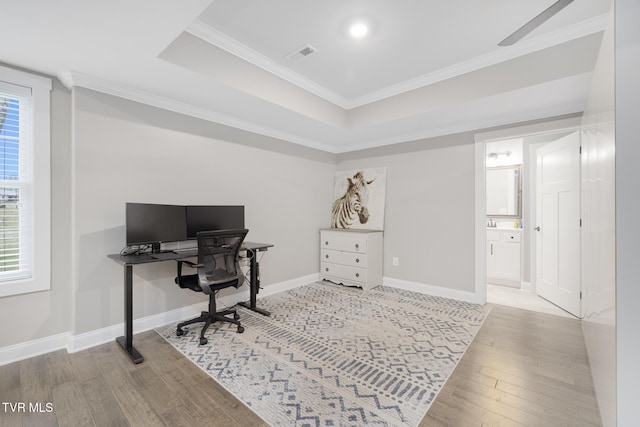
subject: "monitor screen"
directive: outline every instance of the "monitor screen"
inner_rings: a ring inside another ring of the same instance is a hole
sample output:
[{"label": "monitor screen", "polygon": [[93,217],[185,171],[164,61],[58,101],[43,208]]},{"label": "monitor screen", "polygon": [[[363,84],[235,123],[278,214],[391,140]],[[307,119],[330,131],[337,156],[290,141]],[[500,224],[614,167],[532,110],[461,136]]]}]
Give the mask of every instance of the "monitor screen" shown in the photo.
[{"label": "monitor screen", "polygon": [[244,206],[186,206],[187,226],[187,234],[188,238],[195,238],[198,231],[207,231],[229,229],[244,229]]},{"label": "monitor screen", "polygon": [[135,203],[126,203],[126,241],[128,246],[162,242],[179,241],[187,239],[186,221],[186,210],[185,206],[151,204]]}]

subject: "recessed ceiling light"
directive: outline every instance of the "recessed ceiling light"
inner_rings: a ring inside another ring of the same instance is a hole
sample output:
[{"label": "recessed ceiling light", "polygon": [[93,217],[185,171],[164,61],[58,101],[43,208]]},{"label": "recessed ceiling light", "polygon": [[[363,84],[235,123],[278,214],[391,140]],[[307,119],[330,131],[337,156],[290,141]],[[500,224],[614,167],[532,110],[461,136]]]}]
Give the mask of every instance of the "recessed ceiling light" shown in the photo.
[{"label": "recessed ceiling light", "polygon": [[357,38],[361,38],[365,36],[368,32],[368,28],[366,24],[361,22],[355,22],[357,23],[352,24],[349,31],[352,37]]}]

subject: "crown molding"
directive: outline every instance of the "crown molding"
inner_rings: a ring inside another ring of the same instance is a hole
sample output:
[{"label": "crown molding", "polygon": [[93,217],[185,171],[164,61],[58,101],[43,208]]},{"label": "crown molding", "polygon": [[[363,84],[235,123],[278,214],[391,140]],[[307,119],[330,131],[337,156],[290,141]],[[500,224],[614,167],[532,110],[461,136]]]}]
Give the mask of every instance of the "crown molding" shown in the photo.
[{"label": "crown molding", "polygon": [[249,132],[289,142],[315,149],[335,154],[335,147],[328,145],[324,143],[277,130],[248,121],[239,119],[207,109],[157,95],[75,71],[61,72],[58,77],[69,90],[75,87],[80,87],[119,97],[144,104],[187,115],[193,117],[228,126]]},{"label": "crown molding", "polygon": [[297,86],[342,108],[346,109],[349,104],[349,100],[303,76],[261,54],[223,33],[214,29],[201,21],[195,20],[185,31],[236,56],[243,60],[252,64]]},{"label": "crown molding", "polygon": [[466,121],[457,125],[426,129],[416,132],[398,134],[393,136],[374,139],[359,143],[355,142],[341,144],[337,143],[332,145],[284,132],[202,108],[105,80],[74,71],[70,71],[57,75],[60,79],[64,78],[66,87],[70,89],[74,87],[81,87],[104,93],[186,115],[235,128],[241,130],[300,145],[332,154],[341,154],[431,138],[451,134],[483,129],[531,120],[540,119],[574,113],[582,112],[584,107],[583,103],[558,106],[550,109],[545,109],[532,116],[530,113],[502,115],[492,120],[482,119]]},{"label": "crown molding", "polygon": [[71,90],[73,87],[73,73],[70,71],[65,71],[63,72],[58,72],[56,76],[58,79],[66,89]]},{"label": "crown molding", "polygon": [[214,29],[197,19],[186,31],[254,65],[312,93],[344,109],[349,110],[455,77],[509,60],[604,30],[607,23],[608,13],[547,34],[519,42],[512,46],[501,48],[490,53],[393,85],[380,89],[359,97],[348,99],[306,78],[286,67],[281,65],[221,32]]}]

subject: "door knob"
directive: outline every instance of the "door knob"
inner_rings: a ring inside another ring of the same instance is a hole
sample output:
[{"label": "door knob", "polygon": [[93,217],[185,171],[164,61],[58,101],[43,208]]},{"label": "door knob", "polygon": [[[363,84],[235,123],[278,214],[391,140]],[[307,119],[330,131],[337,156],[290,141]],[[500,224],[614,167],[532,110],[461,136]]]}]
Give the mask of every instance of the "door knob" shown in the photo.
[{"label": "door knob", "polygon": [[536,232],[537,231],[540,231],[541,230],[540,226],[539,226],[535,227]]}]

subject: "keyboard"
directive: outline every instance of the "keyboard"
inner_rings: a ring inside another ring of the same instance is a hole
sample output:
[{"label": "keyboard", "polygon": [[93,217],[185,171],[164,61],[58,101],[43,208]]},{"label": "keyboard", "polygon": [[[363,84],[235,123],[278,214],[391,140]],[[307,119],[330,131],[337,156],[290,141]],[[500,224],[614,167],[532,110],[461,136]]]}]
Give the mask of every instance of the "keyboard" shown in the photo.
[{"label": "keyboard", "polygon": [[162,252],[164,253],[160,253],[150,254],[151,258],[159,260],[169,260],[176,259],[176,254],[175,254],[171,252]]},{"label": "keyboard", "polygon": [[173,253],[180,255],[187,256],[194,256],[198,254],[198,248],[178,248],[180,249],[175,249],[174,248]]}]

